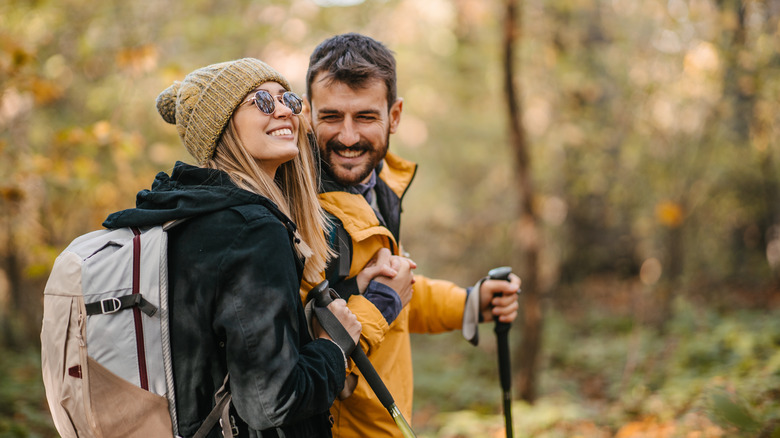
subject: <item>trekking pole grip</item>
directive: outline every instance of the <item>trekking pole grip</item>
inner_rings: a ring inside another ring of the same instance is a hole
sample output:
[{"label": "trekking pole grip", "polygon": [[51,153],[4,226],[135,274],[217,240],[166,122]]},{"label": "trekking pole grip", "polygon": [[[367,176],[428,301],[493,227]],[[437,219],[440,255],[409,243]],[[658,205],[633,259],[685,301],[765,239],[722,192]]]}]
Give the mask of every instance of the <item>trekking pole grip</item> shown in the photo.
[{"label": "trekking pole grip", "polygon": [[316,306],[319,307],[326,307],[333,301],[333,297],[331,295],[329,291],[329,284],[326,279],[312,288],[308,295],[308,299],[313,299]]},{"label": "trekking pole grip", "polygon": [[[509,364],[509,359],[508,344],[506,340],[509,331],[511,327],[511,323],[502,322],[496,319],[495,324],[494,331],[500,340],[499,345],[499,359],[502,364]],[[511,267],[500,267],[489,270],[488,277],[492,280],[501,280],[510,281],[509,276],[511,273]],[[510,389],[511,383],[511,371],[507,365],[500,368],[500,376],[502,387],[506,390]],[[493,297],[501,295],[497,293]]]},{"label": "trekking pole grip", "polygon": [[[489,279],[494,280],[504,280],[508,282],[510,281],[509,276],[512,270],[511,267],[498,267],[500,268],[495,268],[489,271],[488,275]],[[500,332],[507,332],[511,327],[511,323],[500,322],[497,318],[494,331],[498,334]],[[497,292],[493,297],[501,296]]]},{"label": "trekking pole grip", "polygon": [[335,315],[327,308],[338,296],[334,290],[329,288],[327,279],[313,288],[309,293],[308,298],[313,301],[313,312],[322,327],[331,338],[343,351],[347,356],[351,356],[356,350],[360,350],[347,331]]}]

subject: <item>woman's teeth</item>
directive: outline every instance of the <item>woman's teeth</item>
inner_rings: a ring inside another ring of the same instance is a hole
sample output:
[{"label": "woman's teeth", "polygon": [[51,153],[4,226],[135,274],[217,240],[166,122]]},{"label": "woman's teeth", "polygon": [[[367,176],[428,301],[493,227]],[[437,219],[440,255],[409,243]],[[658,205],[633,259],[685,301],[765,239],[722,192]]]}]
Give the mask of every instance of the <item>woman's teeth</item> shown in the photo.
[{"label": "woman's teeth", "polygon": [[274,136],[279,136],[292,135],[292,130],[288,128],[282,128],[284,129],[280,129],[270,132],[269,135]]}]

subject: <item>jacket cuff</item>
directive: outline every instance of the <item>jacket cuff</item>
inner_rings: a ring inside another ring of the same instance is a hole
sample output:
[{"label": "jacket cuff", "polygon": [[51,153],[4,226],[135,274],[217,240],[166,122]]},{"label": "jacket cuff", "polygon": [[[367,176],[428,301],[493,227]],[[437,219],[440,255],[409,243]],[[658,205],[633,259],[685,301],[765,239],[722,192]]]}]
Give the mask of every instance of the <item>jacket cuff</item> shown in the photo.
[{"label": "jacket cuff", "polygon": [[348,307],[355,315],[362,326],[360,342],[360,346],[369,357],[373,349],[384,340],[385,334],[389,330],[389,326],[379,310],[369,301],[362,295],[352,295],[348,301]]},{"label": "jacket cuff", "polygon": [[370,302],[381,312],[388,325],[392,324],[402,309],[402,302],[397,292],[390,287],[382,283],[378,282],[372,280],[367,287],[364,296]]}]

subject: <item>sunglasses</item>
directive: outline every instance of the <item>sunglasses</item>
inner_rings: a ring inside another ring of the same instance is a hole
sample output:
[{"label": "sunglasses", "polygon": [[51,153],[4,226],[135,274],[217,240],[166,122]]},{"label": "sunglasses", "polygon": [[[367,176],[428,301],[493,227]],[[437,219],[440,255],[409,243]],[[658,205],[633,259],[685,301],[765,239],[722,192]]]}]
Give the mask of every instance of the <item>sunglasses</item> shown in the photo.
[{"label": "sunglasses", "polygon": [[267,90],[260,90],[255,93],[253,97],[245,102],[253,102],[260,111],[267,115],[271,115],[275,112],[276,106],[276,99],[285,106],[291,110],[293,115],[299,115],[302,110],[302,99],[294,93],[289,91],[277,96],[273,96]]}]

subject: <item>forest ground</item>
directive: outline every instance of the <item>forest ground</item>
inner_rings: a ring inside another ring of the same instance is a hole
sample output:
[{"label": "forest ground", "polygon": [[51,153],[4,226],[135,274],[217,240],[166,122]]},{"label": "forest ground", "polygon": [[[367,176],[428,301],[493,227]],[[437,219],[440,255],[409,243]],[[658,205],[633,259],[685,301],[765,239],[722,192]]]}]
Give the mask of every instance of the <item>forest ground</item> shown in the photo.
[{"label": "forest ground", "polygon": [[[780,437],[780,290],[732,287],[716,291],[680,294],[674,301],[672,314],[660,330],[653,318],[651,293],[633,284],[602,279],[583,283],[546,298],[542,359],[539,367],[538,398],[533,406],[515,399],[512,412],[515,438],[619,437]],[[500,389],[495,358],[495,338],[490,325],[483,325],[480,346],[472,347],[457,333],[412,336],[416,393],[412,425],[420,438],[504,437]],[[36,346],[19,351],[7,351],[0,356],[0,438],[23,437],[55,437],[40,376],[40,354]],[[518,342],[521,334],[514,329],[509,338]]]},{"label": "forest ground", "polygon": [[[660,325],[658,309],[654,309],[653,292],[636,284],[610,279],[594,279],[564,290],[546,300],[544,338],[538,390],[539,397],[533,405],[515,400],[513,407],[514,437],[554,438],[583,437],[780,437],[780,291],[770,288],[738,286],[711,290],[703,285],[700,291],[681,293],[673,301],[672,314]],[[498,380],[493,328],[484,324],[477,349],[463,342],[458,333],[413,336],[415,371],[415,408],[413,423],[419,437],[504,437],[500,384]],[[509,337],[519,341],[521,333],[514,330]]]}]

